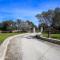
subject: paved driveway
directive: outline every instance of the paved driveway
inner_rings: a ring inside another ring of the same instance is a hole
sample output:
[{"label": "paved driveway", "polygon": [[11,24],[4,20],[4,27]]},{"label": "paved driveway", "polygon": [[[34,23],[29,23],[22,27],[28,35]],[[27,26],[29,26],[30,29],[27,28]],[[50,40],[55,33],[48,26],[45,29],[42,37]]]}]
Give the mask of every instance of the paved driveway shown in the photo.
[{"label": "paved driveway", "polygon": [[20,35],[20,36],[15,38],[11,40],[9,46],[8,44],[8,48],[6,54],[5,60],[60,60],[60,45],[58,45],[51,43],[40,40],[30,37],[34,35],[35,34],[26,34],[24,35]]}]

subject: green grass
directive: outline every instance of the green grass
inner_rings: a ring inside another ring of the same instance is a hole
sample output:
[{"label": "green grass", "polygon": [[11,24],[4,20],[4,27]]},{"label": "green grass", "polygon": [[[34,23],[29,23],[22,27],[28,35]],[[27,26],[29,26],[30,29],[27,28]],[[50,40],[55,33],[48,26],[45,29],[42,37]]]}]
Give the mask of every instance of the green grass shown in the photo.
[{"label": "green grass", "polygon": [[21,33],[0,33],[0,44],[7,38],[10,36],[16,35]]},{"label": "green grass", "polygon": [[[60,39],[60,34],[50,34],[50,37],[56,39]],[[45,37],[48,37],[48,34],[47,33],[43,33],[44,38]]]}]

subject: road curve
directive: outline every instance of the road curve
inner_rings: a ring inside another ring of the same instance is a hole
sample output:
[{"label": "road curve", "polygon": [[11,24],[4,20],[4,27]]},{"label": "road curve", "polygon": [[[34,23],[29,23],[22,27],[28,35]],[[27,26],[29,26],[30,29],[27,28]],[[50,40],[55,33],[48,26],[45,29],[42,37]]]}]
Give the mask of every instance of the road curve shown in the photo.
[{"label": "road curve", "polygon": [[60,45],[55,44],[47,42],[33,38],[31,37],[36,34],[32,34],[30,33],[28,34],[21,35],[17,37],[12,39],[9,44],[7,50],[5,58],[5,60],[60,60]]}]

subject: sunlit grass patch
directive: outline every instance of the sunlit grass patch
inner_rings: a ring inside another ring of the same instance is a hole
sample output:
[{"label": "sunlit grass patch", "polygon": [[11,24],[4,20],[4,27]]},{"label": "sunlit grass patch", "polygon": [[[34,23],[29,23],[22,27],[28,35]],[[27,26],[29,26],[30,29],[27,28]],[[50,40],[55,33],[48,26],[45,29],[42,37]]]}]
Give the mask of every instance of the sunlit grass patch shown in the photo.
[{"label": "sunlit grass patch", "polygon": [[0,44],[7,38],[10,36],[16,35],[21,33],[0,33]]},{"label": "sunlit grass patch", "polygon": [[[60,39],[60,34],[50,34],[50,38],[59,39]],[[47,33],[43,33],[43,35],[44,37],[48,37],[48,34]]]}]

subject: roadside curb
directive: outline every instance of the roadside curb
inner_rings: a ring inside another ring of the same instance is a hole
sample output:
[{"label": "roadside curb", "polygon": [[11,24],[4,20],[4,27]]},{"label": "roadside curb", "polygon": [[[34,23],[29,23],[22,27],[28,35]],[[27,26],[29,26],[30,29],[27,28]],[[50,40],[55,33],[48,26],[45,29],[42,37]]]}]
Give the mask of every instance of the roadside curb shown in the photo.
[{"label": "roadside curb", "polygon": [[38,34],[35,36],[38,40],[39,39],[46,41],[53,43],[58,44],[60,45],[60,40],[58,39],[48,38],[41,36]]},{"label": "roadside curb", "polygon": [[25,34],[28,34],[26,33],[22,34],[20,34],[12,36],[11,36],[6,39],[5,40],[0,46],[0,60],[5,60],[5,56],[7,51],[7,48],[10,42],[10,40],[11,40],[16,37],[21,36]]}]

